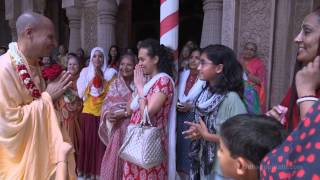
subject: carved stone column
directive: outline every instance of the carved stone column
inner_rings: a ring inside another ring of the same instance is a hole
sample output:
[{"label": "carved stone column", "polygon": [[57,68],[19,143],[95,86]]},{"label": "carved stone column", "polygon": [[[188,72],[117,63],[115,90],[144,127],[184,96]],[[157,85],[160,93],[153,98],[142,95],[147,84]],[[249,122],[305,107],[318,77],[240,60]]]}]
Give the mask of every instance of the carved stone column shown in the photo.
[{"label": "carved stone column", "polygon": [[221,43],[221,38],[222,20],[222,16],[223,0],[203,0],[203,4],[204,16],[202,32],[201,41],[200,47],[204,47],[210,44],[214,44]]},{"label": "carved stone column", "polygon": [[237,17],[238,15],[238,11],[237,11],[239,7],[238,1],[232,0],[223,0],[223,9],[222,24],[221,39],[221,43],[235,50],[236,52],[236,46],[235,46],[237,41],[236,37],[237,33],[236,30],[236,26],[238,21]]},{"label": "carved stone column", "polygon": [[77,7],[70,7],[66,9],[66,13],[69,20],[70,35],[69,44],[68,50],[71,52],[75,52],[77,49],[81,47],[81,31],[80,33],[81,27],[81,9]]},{"label": "carved stone column", "polygon": [[97,1],[95,0],[85,0],[87,1],[83,1],[82,6],[81,27],[81,43],[82,49],[83,47],[87,54],[90,54],[91,49],[97,46]]},{"label": "carved stone column", "polygon": [[97,43],[100,47],[104,48],[107,53],[110,47],[110,46],[115,44],[116,42],[116,36],[115,32],[116,22],[116,17],[118,8],[117,1],[115,0],[99,0],[97,4],[98,15],[97,34]]}]

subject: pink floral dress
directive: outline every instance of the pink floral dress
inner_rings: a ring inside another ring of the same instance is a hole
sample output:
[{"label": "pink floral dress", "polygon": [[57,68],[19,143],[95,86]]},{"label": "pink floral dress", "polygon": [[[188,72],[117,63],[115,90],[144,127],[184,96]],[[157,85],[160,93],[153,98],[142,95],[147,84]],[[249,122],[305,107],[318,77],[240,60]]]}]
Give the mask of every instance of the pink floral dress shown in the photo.
[{"label": "pink floral dress", "polygon": [[[162,127],[164,131],[162,139],[163,146],[167,153],[167,145],[168,147],[167,138],[167,134],[166,130],[169,117],[170,108],[173,97],[174,88],[168,77],[162,77],[155,82],[155,83],[150,89],[147,96],[149,98],[155,93],[161,92],[166,95],[166,99],[164,104],[161,108],[159,112],[154,115],[151,119],[152,126]],[[166,160],[160,165],[147,170],[133,164],[129,162],[125,161],[124,168],[123,180],[143,180],[147,179],[158,180],[163,180],[167,179],[167,162]],[[136,110],[131,117],[130,124],[135,124],[140,123],[142,118],[139,110]]]}]

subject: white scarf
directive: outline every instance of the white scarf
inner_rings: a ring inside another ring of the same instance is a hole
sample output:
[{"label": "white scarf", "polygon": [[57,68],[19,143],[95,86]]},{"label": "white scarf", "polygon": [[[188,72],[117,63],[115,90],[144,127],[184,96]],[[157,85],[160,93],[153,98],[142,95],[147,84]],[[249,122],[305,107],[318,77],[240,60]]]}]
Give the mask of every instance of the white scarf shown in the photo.
[{"label": "white scarf", "polygon": [[198,79],[192,87],[187,95],[184,94],[188,78],[190,74],[190,70],[186,70],[182,72],[181,72],[179,80],[178,92],[179,98],[179,102],[184,103],[189,102],[193,102],[195,99],[201,92],[204,87],[206,82],[202,80]]},{"label": "white scarf", "polygon": [[[115,74],[116,76],[117,71],[115,69],[111,68],[107,68],[107,58],[104,51],[101,47],[96,47],[92,49],[91,53],[89,66],[85,68],[81,71],[79,79],[77,81],[77,88],[79,97],[85,100],[84,94],[87,87],[90,81],[92,81],[95,75],[95,69],[92,60],[95,52],[98,51],[102,52],[104,59],[103,66],[102,64],[101,70],[106,81],[110,81]],[[97,96],[101,95],[102,89],[98,89],[92,86],[90,88],[90,95],[97,97]]]},{"label": "white scarf", "polygon": [[[149,80],[144,86],[144,91],[143,89],[144,95],[144,96],[148,96],[147,95],[150,89],[155,83],[158,80],[162,77],[165,76],[170,78],[170,80],[172,80],[171,77],[164,73],[160,73],[156,75]],[[130,108],[134,111],[136,111],[139,107],[138,98],[139,98],[137,94],[133,99],[130,105]]]},{"label": "white scarf", "polygon": [[[175,88],[174,92],[170,110],[168,123],[169,121],[168,130],[168,179],[170,180],[174,180],[176,175],[176,108],[175,104],[177,103],[177,94]],[[160,73],[156,75],[144,85],[144,96],[146,96],[151,88],[155,83],[158,80],[162,77],[168,77],[172,83],[173,87],[175,87],[174,81],[173,80],[170,76],[165,73]],[[130,108],[134,111],[136,111],[139,107],[138,99],[138,95],[136,95],[133,99],[130,105]]]}]

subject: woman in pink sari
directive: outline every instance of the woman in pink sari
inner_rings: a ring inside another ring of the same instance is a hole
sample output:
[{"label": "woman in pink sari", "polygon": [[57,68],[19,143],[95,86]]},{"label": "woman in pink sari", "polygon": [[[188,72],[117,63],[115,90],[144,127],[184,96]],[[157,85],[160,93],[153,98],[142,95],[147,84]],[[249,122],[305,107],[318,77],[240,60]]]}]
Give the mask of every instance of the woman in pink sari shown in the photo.
[{"label": "woman in pink sari", "polygon": [[99,131],[99,135],[101,140],[106,146],[105,154],[104,154],[101,166],[100,177],[103,180],[112,180],[121,179],[123,174],[123,162],[118,156],[118,152],[122,144],[130,118],[131,113],[126,107],[131,98],[134,87],[133,80],[133,75],[135,64],[135,56],[132,54],[125,54],[120,58],[119,74],[117,78],[110,86],[110,88],[104,100],[101,112],[101,117]]},{"label": "woman in pink sari", "polygon": [[260,103],[260,108],[264,113],[265,109],[265,74],[266,72],[264,64],[262,60],[256,56],[257,52],[257,46],[255,43],[249,42],[245,44],[243,56],[241,59],[241,64],[242,64],[248,78],[248,83],[252,85],[256,90],[258,94]]}]

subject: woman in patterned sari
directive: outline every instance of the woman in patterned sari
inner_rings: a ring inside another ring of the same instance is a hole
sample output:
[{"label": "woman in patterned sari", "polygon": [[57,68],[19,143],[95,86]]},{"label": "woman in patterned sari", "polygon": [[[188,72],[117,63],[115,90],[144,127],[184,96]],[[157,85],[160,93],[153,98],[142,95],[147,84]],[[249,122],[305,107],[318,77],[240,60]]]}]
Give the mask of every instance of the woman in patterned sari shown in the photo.
[{"label": "woman in patterned sari", "polygon": [[267,111],[266,110],[265,103],[265,74],[266,72],[263,60],[257,57],[257,46],[255,43],[249,42],[245,44],[245,46],[243,56],[241,59],[241,62],[245,72],[248,78],[247,82],[256,89],[257,94],[258,92],[260,106],[260,110],[263,112]]},{"label": "woman in patterned sari", "polygon": [[134,54],[124,54],[120,59],[119,73],[118,76],[110,86],[110,88],[105,98],[104,102],[102,106],[100,124],[99,131],[99,135],[102,142],[106,145],[106,149],[104,155],[101,166],[100,176],[102,180],[112,180],[121,179],[123,174],[123,161],[118,157],[118,152],[123,142],[127,127],[129,123],[131,113],[126,107],[132,96],[132,93],[134,89],[133,78],[133,72],[135,64],[135,58]]}]

